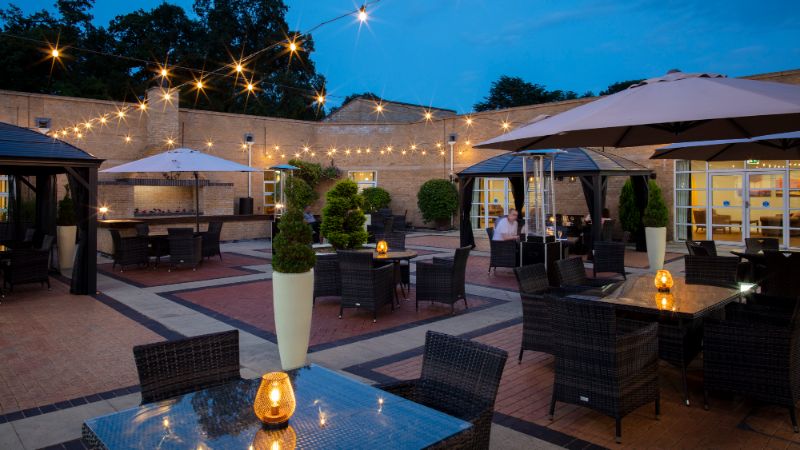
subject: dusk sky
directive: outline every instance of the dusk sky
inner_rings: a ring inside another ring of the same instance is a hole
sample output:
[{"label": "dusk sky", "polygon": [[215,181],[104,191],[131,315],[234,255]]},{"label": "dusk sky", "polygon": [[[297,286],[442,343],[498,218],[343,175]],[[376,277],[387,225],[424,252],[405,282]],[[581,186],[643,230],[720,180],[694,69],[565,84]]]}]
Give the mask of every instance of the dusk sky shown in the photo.
[{"label": "dusk sky", "polygon": [[[800,68],[800,0],[707,0],[703,1],[643,0],[615,1],[580,0],[574,1],[538,0],[534,1],[466,0],[384,0],[369,9],[370,19],[367,26],[360,29],[356,20],[345,19],[315,31],[316,51],[312,56],[319,71],[327,77],[332,103],[351,93],[371,91],[388,99],[468,111],[487,94],[492,81],[505,74],[546,85],[550,89],[597,92],[615,81],[658,76],[673,68],[689,71],[707,71],[736,76]],[[360,5],[350,0],[289,1],[288,23],[300,32]],[[124,2],[97,0],[94,12],[96,25],[105,26],[115,15],[156,6],[161,0],[129,0]],[[17,1],[25,12],[52,7],[52,1]],[[193,0],[172,0],[190,12]],[[10,2],[0,1],[4,8]]]}]

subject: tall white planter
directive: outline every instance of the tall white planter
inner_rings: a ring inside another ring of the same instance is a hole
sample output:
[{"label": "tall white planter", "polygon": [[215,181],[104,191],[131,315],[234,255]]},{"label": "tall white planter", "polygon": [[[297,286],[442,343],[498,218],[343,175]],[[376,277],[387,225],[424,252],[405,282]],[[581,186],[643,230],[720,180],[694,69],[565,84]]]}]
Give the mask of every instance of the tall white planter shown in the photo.
[{"label": "tall white planter", "polygon": [[72,268],[75,254],[75,245],[77,229],[77,226],[57,226],[57,243],[59,263],[59,268],[60,270]]},{"label": "tall white planter", "polygon": [[314,274],[313,269],[304,273],[285,273],[273,272],[272,278],[273,290],[273,302],[275,326],[281,363],[283,370],[291,370],[305,365],[310,335],[311,319],[313,303],[313,294]]},{"label": "tall white planter", "polygon": [[666,243],[666,227],[645,227],[646,242],[649,266],[650,270],[653,271],[661,270],[664,264]]}]

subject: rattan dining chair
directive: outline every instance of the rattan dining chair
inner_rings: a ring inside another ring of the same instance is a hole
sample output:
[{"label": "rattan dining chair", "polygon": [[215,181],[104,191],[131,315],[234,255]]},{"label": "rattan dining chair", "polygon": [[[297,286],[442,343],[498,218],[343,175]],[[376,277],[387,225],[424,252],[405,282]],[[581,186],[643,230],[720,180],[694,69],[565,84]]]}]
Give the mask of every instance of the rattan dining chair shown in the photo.
[{"label": "rattan dining chair", "polygon": [[202,257],[207,258],[215,256],[219,256],[220,260],[222,260],[222,256],[220,246],[220,239],[223,222],[219,221],[213,221],[209,223],[207,231],[199,234],[202,236]]},{"label": "rattan dining chair", "polygon": [[715,241],[711,240],[688,240],[684,243],[686,244],[689,255],[696,256],[717,256],[717,251]]},{"label": "rattan dining chair", "polygon": [[565,259],[557,260],[555,264],[556,277],[555,278],[558,282],[558,286],[564,288],[584,288],[601,287],[619,281],[608,278],[590,278],[586,275],[586,271],[582,257],[571,257]]},{"label": "rattan dining chair", "polygon": [[129,237],[121,237],[119,231],[111,228],[109,232],[112,238],[113,248],[112,260],[113,258],[112,271],[117,265],[121,266],[120,271],[122,272],[126,266],[133,265],[146,265],[149,263],[148,244],[147,238],[139,236]]},{"label": "rattan dining chair", "polygon": [[685,255],[685,279],[687,284],[698,284],[711,285],[725,287],[737,287],[739,282],[740,259],[737,257],[713,256]]},{"label": "rattan dining chair", "polygon": [[455,250],[454,258],[434,258],[429,261],[421,261],[417,263],[416,280],[416,310],[419,311],[419,301],[428,301],[449,304],[451,308],[451,313],[455,313],[454,305],[458,300],[463,300],[466,308],[468,307],[465,291],[466,267],[471,247],[463,247]]},{"label": "rattan dining chair", "polygon": [[315,302],[317,297],[331,296],[341,296],[341,281],[339,265],[337,254],[333,253],[327,254],[320,254],[316,256],[316,260],[314,268],[314,284],[313,301]]},{"label": "rattan dining chair", "polygon": [[751,253],[756,253],[761,251],[770,250],[779,250],[779,238],[745,238],[745,244],[746,252]]},{"label": "rattan dining chair", "polygon": [[552,345],[553,335],[549,299],[545,294],[550,290],[548,275],[544,264],[532,264],[519,267],[514,269],[518,283],[522,306],[522,318],[523,330],[518,362],[522,362],[523,352],[527,350],[552,354]]},{"label": "rattan dining chair", "polygon": [[627,279],[625,267],[625,244],[621,242],[602,241],[594,243],[593,258],[593,276],[597,278],[597,272],[607,272],[620,274],[625,279]]},{"label": "rattan dining chair", "polygon": [[343,316],[345,308],[363,308],[373,313],[373,322],[377,321],[377,311],[387,304],[391,305],[391,310],[394,310],[393,292],[394,280],[394,269],[392,265],[385,265],[378,267],[373,266],[372,252],[346,251],[338,251],[337,256],[339,263],[341,282],[341,299],[339,315],[340,320]]},{"label": "rattan dining chair", "polygon": [[493,239],[494,233],[494,228],[491,227],[486,229],[490,244],[490,258],[488,272],[486,273],[491,273],[493,267],[496,273],[496,268],[500,267],[509,268],[514,268],[519,266],[519,260],[518,253],[519,243],[516,241],[497,241]]},{"label": "rattan dining chair", "polygon": [[386,391],[472,423],[473,427],[455,438],[442,443],[435,448],[489,449],[492,419],[497,392],[508,355],[506,351],[468,340],[432,331],[427,331],[420,378],[379,386]]},{"label": "rattan dining chair", "polygon": [[762,291],[768,295],[780,297],[800,298],[800,284],[797,279],[800,272],[800,253],[796,252],[784,252],[772,250],[764,250],[765,260],[765,273],[767,274],[761,283]]},{"label": "rattan dining chair", "polygon": [[240,379],[239,340],[238,330],[233,330],[170,341],[134,346],[133,353],[141,388],[142,404],[152,403],[223,384]]},{"label": "rattan dining chair", "polygon": [[[388,233],[378,234],[375,236],[376,242],[383,240],[387,242],[388,249],[392,251],[396,250],[400,251],[406,249],[406,233],[402,231],[393,231]],[[406,262],[400,261],[395,267],[397,268],[396,281],[402,288],[405,295],[405,290],[410,289],[410,262]],[[388,263],[394,265],[393,261]]]},{"label": "rattan dining chair", "polygon": [[555,377],[549,414],[552,421],[554,416],[556,403],[562,402],[590,408],[616,420],[616,441],[621,442],[622,431],[621,424],[622,418],[643,405],[654,402],[656,416],[660,415],[660,395],[658,377],[658,347],[657,324],[640,322],[616,318],[612,304],[568,298],[556,298],[551,296],[551,308],[553,320],[555,363]]}]

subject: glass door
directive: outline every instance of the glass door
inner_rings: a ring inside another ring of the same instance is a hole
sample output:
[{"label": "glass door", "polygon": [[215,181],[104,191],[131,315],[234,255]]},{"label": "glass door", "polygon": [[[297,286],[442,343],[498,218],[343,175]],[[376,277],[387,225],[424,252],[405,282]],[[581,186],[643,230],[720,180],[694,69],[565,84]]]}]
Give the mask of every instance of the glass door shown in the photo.
[{"label": "glass door", "polygon": [[759,238],[764,237],[779,239],[781,247],[785,243],[784,239],[786,218],[786,197],[788,193],[785,187],[785,172],[760,172],[747,174],[748,198],[746,204],[748,211],[749,223],[745,225],[749,232],[749,237]]},{"label": "glass door", "polygon": [[748,194],[743,191],[743,183],[745,176],[740,173],[727,173],[715,174],[711,173],[710,178],[711,205],[706,212],[706,221],[711,224],[711,239],[720,242],[742,244],[744,237],[742,218],[746,217],[744,197]]}]

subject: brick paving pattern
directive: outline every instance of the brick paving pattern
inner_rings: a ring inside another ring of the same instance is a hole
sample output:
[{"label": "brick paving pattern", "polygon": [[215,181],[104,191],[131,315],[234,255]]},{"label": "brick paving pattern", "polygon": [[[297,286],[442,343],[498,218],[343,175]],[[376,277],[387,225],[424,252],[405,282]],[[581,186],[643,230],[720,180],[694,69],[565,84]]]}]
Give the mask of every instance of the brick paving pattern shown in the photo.
[{"label": "brick paving pattern", "polygon": [[119,265],[112,271],[112,264],[106,264],[98,265],[98,271],[137,286],[151,287],[214,279],[247,275],[254,272],[240,268],[244,266],[262,265],[268,262],[264,259],[224,252],[222,261],[217,257],[203,260],[203,263],[194,270],[190,268],[182,268],[169,271],[168,257],[162,259],[162,263],[156,268],[152,267],[146,268],[142,267],[128,266],[121,273]]},{"label": "brick paving pattern", "polygon": [[0,414],[46,405],[70,399],[139,384],[132,353],[132,346],[164,340],[160,336],[91,297],[70,295],[68,286],[51,278],[52,292],[33,284],[15,287],[15,292],[5,297],[0,306],[0,401]]},{"label": "brick paving pattern", "polygon": [[[392,312],[388,304],[378,312],[377,323],[372,322],[372,312],[361,309],[345,308],[343,319],[338,319],[339,301],[337,297],[321,297],[317,299],[312,318],[310,345],[323,344],[407,325],[421,321],[439,317],[449,317],[451,309],[448,305],[424,302],[420,303],[419,313],[415,311],[414,290],[413,285],[407,300],[401,300],[401,306]],[[181,300],[190,302],[203,308],[247,324],[274,335],[275,331],[272,301],[272,281],[259,281],[228,286],[224,286],[181,292],[172,294]],[[469,307],[473,308],[485,305],[487,301],[468,296]],[[455,308],[457,315],[464,310],[464,302],[458,302]]]},{"label": "brick paving pattern", "polygon": [[[551,422],[547,417],[553,382],[553,356],[526,350],[521,365],[516,362],[523,325],[515,325],[475,338],[480,342],[508,350],[509,356],[503,375],[496,405],[496,411],[609,448],[788,448],[800,445],[800,436],[794,433],[785,408],[773,406],[758,406],[738,398],[711,395],[711,410],[705,411],[702,406],[702,371],[690,371],[690,394],[694,404],[688,408],[682,404],[680,375],[678,370],[664,364],[660,367],[662,408],[661,420],[655,420],[653,405],[645,405],[623,419],[623,446],[614,443],[614,420],[586,408],[560,403],[556,407],[555,420]],[[374,369],[379,373],[399,379],[411,379],[419,377],[422,356],[415,356]]]}]

